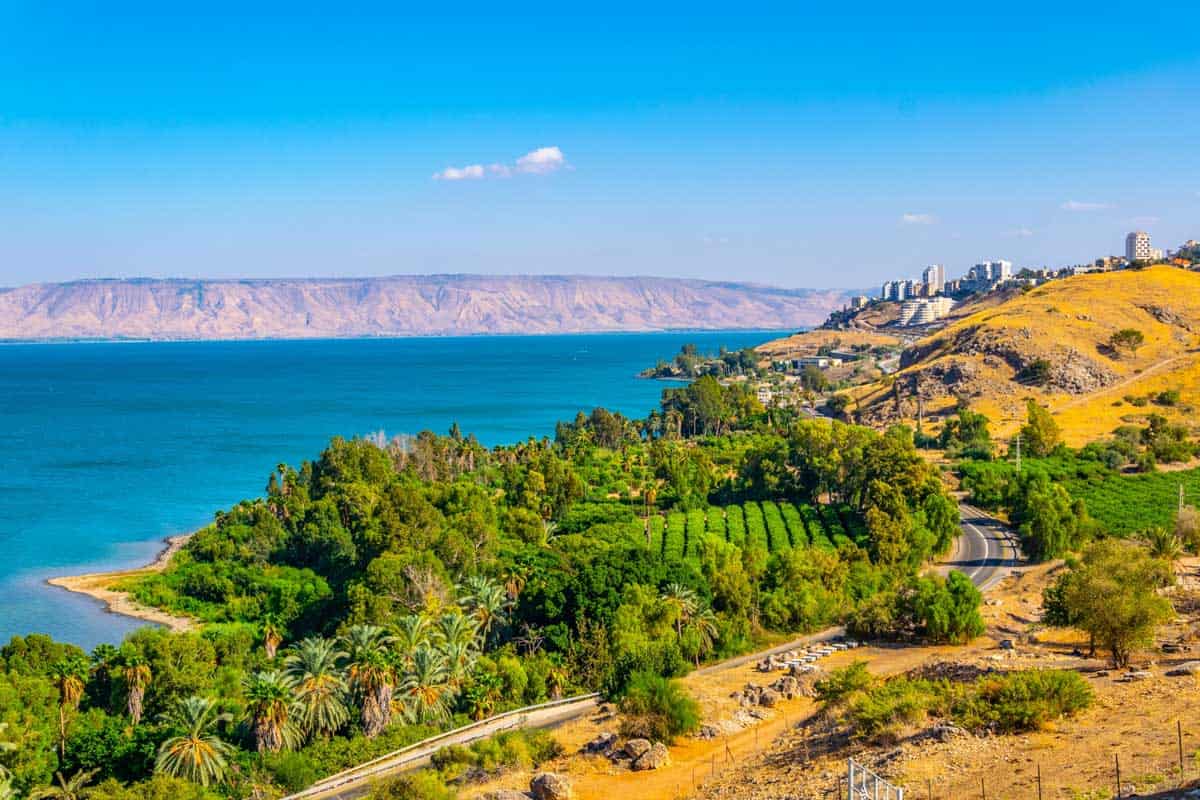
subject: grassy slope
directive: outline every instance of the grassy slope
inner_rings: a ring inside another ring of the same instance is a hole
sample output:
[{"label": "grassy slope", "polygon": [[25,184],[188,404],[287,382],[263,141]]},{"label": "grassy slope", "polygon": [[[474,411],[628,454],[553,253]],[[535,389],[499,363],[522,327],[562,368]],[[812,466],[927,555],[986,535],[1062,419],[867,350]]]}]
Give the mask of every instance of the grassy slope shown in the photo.
[{"label": "grassy slope", "polygon": [[[1069,444],[1078,445],[1099,438],[1125,422],[1135,422],[1151,411],[1190,422],[1186,409],[1136,408],[1121,400],[1126,395],[1142,395],[1172,388],[1181,389],[1183,406],[1200,404],[1200,356],[1196,349],[1200,327],[1200,274],[1168,267],[1157,267],[1145,270],[1093,274],[1055,281],[958,321],[918,344],[931,351],[921,362],[906,369],[907,373],[954,355],[952,343],[956,335],[977,325],[1000,334],[1030,332],[1028,347],[1032,350],[1049,345],[1070,346],[1118,374],[1117,383],[1087,395],[1074,396],[1021,385],[1015,381],[1014,370],[1002,361],[977,355],[967,356],[978,363],[984,393],[971,404],[994,420],[993,434],[1009,435],[1023,422],[1025,397],[1033,396],[1053,410]],[[1105,343],[1116,330],[1130,327],[1143,331],[1147,341],[1132,358],[1124,353],[1118,359],[1106,354]],[[877,384],[858,391],[862,405],[888,401],[889,389]],[[1180,318],[1182,324],[1165,324],[1141,307],[1152,306],[1168,309]]]}]

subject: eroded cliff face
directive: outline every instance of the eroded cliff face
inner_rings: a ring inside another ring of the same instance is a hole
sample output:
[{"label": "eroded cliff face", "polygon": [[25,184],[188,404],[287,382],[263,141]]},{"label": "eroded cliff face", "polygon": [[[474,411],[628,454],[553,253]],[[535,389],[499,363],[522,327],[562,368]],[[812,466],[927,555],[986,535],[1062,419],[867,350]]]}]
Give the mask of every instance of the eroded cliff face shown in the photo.
[{"label": "eroded cliff face", "polygon": [[565,276],[472,276],[452,275],[350,279],[206,280],[92,280],[58,284],[36,284],[0,291],[0,339],[226,339],[644,331],[668,329],[783,328],[816,325],[845,300],[845,293],[833,290],[785,290],[751,285],[673,279]]}]

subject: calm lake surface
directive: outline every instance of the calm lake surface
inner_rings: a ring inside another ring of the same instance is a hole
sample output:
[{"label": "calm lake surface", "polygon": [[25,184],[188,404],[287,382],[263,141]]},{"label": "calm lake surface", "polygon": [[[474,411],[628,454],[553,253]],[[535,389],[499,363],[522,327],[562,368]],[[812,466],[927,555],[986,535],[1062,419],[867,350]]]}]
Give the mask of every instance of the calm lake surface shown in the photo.
[{"label": "calm lake surface", "polygon": [[332,435],[353,436],[382,430],[391,435],[430,429],[444,434],[454,420],[488,446],[553,434],[555,422],[598,405],[641,417],[656,404],[664,383],[635,378],[637,372],[692,341],[705,351],[759,344],[779,333],[739,332],[250,342],[0,345],[0,642],[15,634],[43,632],[88,648],[102,641],[117,642],[140,622],[104,612],[94,600],[43,584],[46,577],[132,567],[152,560],[164,537],[193,530],[210,520],[214,511],[263,492],[268,474],[277,463],[315,458]]}]

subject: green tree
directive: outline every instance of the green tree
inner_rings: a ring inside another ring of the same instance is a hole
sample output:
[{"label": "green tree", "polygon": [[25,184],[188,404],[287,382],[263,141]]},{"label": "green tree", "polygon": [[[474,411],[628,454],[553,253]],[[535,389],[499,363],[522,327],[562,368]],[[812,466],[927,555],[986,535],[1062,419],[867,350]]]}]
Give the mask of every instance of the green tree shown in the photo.
[{"label": "green tree", "polygon": [[209,699],[195,696],[177,701],[174,708],[160,716],[160,721],[170,728],[182,732],[165,739],[159,747],[155,764],[155,772],[185,779],[204,786],[222,783],[225,779],[229,761],[235,749],[219,737],[216,731],[218,725],[231,719],[230,714],[218,713],[215,704]]},{"label": "green tree", "polygon": [[1026,455],[1037,458],[1049,455],[1061,442],[1061,429],[1048,410],[1038,405],[1036,401],[1031,398],[1027,401],[1027,423],[1020,429],[1020,434]]},{"label": "green tree", "polygon": [[935,576],[919,580],[913,601],[914,618],[923,629],[925,637],[931,642],[962,644],[983,633],[985,627],[979,611],[983,596],[966,575],[954,569],[945,580]]},{"label": "green tree", "polygon": [[1158,592],[1173,580],[1169,567],[1162,561],[1151,556],[1143,549],[1132,543],[1109,539],[1095,542],[1084,551],[1082,558],[1062,579],[1061,601],[1063,608],[1058,616],[1070,621],[1072,625],[1088,633],[1098,645],[1108,651],[1114,667],[1126,667],[1134,650],[1152,643],[1157,626],[1171,617],[1173,611],[1169,601]]},{"label": "green tree", "polygon": [[1136,355],[1137,350],[1145,343],[1145,336],[1140,330],[1132,328],[1124,328],[1113,333],[1109,339],[1109,345],[1114,351],[1119,350],[1127,350],[1131,356]]}]

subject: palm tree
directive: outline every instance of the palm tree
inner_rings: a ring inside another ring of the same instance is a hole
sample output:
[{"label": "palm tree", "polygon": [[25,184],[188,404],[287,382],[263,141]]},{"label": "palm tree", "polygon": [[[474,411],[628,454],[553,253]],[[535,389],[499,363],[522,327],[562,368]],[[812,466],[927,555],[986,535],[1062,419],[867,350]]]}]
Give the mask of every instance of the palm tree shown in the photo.
[{"label": "palm tree", "polygon": [[134,726],[139,725],[143,712],[143,702],[146,689],[152,677],[151,669],[145,658],[133,652],[122,659],[121,673],[126,689],[126,703],[127,711]]},{"label": "palm tree", "polygon": [[268,659],[274,659],[276,655],[277,650],[283,639],[284,631],[283,627],[274,615],[269,613],[264,616],[261,629],[262,633],[264,649]]},{"label": "palm tree", "polygon": [[158,751],[153,771],[186,779],[204,786],[224,782],[227,767],[227,759],[234,754],[234,748],[217,736],[215,729],[218,724],[232,719],[229,714],[217,713],[215,703],[207,698],[193,696],[178,701],[170,711],[160,715],[160,721],[185,732],[162,741]]},{"label": "palm tree", "polygon": [[294,743],[296,736],[292,718],[294,701],[291,684],[285,675],[276,671],[261,671],[246,677],[244,684],[247,703],[247,718],[252,726],[257,752],[277,752]]},{"label": "palm tree", "polygon": [[695,633],[698,639],[699,645],[696,652],[695,665],[699,667],[701,658],[711,652],[719,636],[718,620],[712,609],[706,607],[693,615],[686,626],[689,631]]},{"label": "palm tree", "polygon": [[68,779],[63,777],[62,772],[56,772],[55,776],[57,783],[31,792],[29,796],[30,800],[81,800],[85,788],[99,769],[77,771]]},{"label": "palm tree", "polygon": [[69,657],[56,662],[51,666],[50,675],[58,690],[59,698],[60,758],[65,756],[66,724],[67,712],[77,710],[85,689],[85,682],[88,671],[88,664],[80,657]]},{"label": "palm tree", "polygon": [[674,613],[677,636],[681,636],[683,626],[698,609],[698,601],[696,593],[691,589],[676,583],[670,583],[659,599]]},{"label": "palm tree", "polygon": [[[440,649],[445,662],[448,683],[457,688],[462,686],[470,675],[476,660],[477,652],[473,644],[462,642],[448,642]],[[410,659],[407,666],[408,671],[412,669],[412,660]]]},{"label": "palm tree", "polygon": [[566,687],[568,675],[567,670],[559,664],[555,664],[547,671],[546,681],[550,699],[557,700],[562,698]]},{"label": "palm tree", "polygon": [[405,674],[400,688],[405,713],[409,720],[416,723],[442,719],[447,716],[452,689],[449,682],[444,655],[431,647],[423,647],[413,652],[411,669]]},{"label": "palm tree", "polygon": [[438,633],[443,646],[455,643],[469,644],[473,646],[477,643],[479,634],[477,621],[472,617],[468,617],[457,611],[451,611],[442,615],[438,622]]},{"label": "palm tree", "polygon": [[1161,527],[1152,527],[1142,532],[1141,537],[1148,547],[1151,555],[1157,558],[1164,560],[1173,565],[1182,554],[1183,549],[1180,541],[1175,532]]},{"label": "palm tree", "polygon": [[309,735],[325,737],[333,735],[350,717],[344,701],[347,688],[340,662],[347,656],[332,640],[310,636],[296,645],[284,657],[285,672],[295,687],[300,720]]},{"label": "palm tree", "polygon": [[462,601],[463,605],[477,622],[481,636],[485,642],[493,628],[502,625],[506,618],[506,611],[511,603],[505,590],[485,576],[472,576],[465,581],[467,592]]},{"label": "palm tree", "polygon": [[361,720],[365,736],[371,738],[381,733],[391,721],[391,704],[395,681],[395,671],[390,651],[393,640],[381,627],[370,625],[356,625],[349,629],[345,638],[345,648],[348,654],[347,670],[350,686],[358,695],[361,705]]},{"label": "palm tree", "polygon": [[407,663],[413,651],[419,647],[433,642],[436,632],[430,618],[424,614],[418,613],[401,617],[397,623],[397,629],[393,645],[402,658],[403,662]]},{"label": "palm tree", "polygon": [[527,573],[522,569],[515,567],[509,567],[504,573],[502,577],[502,582],[506,593],[510,601],[515,603],[526,584],[528,579]]},{"label": "palm tree", "polygon": [[91,664],[90,670],[96,687],[96,696],[107,699],[111,693],[115,669],[120,661],[120,650],[111,644],[101,643],[94,648],[89,657]]}]

